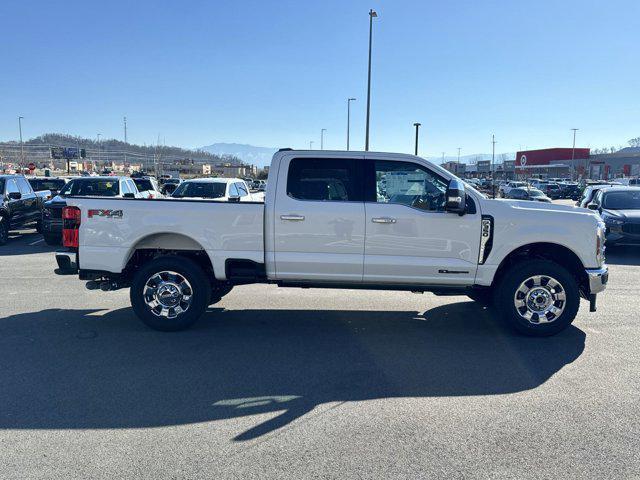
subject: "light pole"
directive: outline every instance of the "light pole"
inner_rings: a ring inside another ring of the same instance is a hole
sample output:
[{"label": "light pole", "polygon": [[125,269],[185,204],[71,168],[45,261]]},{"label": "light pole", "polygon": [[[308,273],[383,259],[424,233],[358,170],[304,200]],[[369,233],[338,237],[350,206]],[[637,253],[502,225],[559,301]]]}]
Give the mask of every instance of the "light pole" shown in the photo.
[{"label": "light pole", "polygon": [[415,154],[417,157],[418,153],[418,149],[419,133],[419,128],[421,125],[421,124],[416,122],[416,123],[413,124],[415,128]]},{"label": "light pole", "polygon": [[461,147],[459,147],[457,148],[458,152],[457,161],[456,170],[456,174],[458,174],[460,161],[460,157]]},{"label": "light pole", "polygon": [[311,150],[313,149],[313,145],[314,141],[310,141],[309,144],[309,149]]},{"label": "light pole", "polygon": [[320,148],[322,150],[323,150],[323,146],[324,132],[328,129],[322,128],[321,131]]},{"label": "light pole", "polygon": [[369,14],[370,19],[369,38],[368,63],[368,72],[367,95],[366,118],[365,148],[365,152],[369,150],[369,138],[370,116],[370,102],[371,80],[371,64],[372,42],[372,28],[373,18],[377,17],[377,13],[372,9],[370,9]]},{"label": "light pole", "polygon": [[127,120],[126,116],[123,117],[124,129],[124,141],[125,143],[124,160],[125,165],[127,162],[127,155],[126,150],[128,142],[127,137]]},{"label": "light pole", "polygon": [[347,139],[346,148],[348,152],[350,148],[350,102],[356,100],[356,98],[348,98],[347,101],[347,130]]},{"label": "light pole", "polygon": [[442,166],[445,162],[445,152],[442,152],[442,160],[441,164]]},{"label": "light pole", "polygon": [[[572,128],[571,130],[573,131],[573,137],[572,156],[572,168],[574,164],[575,152],[576,132],[580,129],[576,128]],[[586,177],[586,170],[587,166],[585,163],[585,179]]]},{"label": "light pole", "polygon": [[100,164],[101,160],[101,144],[100,140],[101,134],[99,133],[97,134],[98,152],[98,164]]},{"label": "light pole", "polygon": [[21,149],[20,162],[20,173],[22,173],[22,171],[24,163],[24,147],[23,143],[22,130],[21,121],[24,117],[19,115],[18,119],[19,123],[19,133]]},{"label": "light pole", "polygon": [[495,145],[496,143],[494,134],[492,134],[492,161],[491,165],[492,183],[492,193],[494,199],[495,197]]}]

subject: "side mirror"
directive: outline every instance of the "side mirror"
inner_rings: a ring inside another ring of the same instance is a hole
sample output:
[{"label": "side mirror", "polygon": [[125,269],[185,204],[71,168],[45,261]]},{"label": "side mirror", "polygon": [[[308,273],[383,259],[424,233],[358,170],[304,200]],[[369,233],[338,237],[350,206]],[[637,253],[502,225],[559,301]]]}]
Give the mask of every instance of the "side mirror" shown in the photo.
[{"label": "side mirror", "polygon": [[19,192],[9,192],[8,197],[12,200],[20,200],[22,197],[21,193]]},{"label": "side mirror", "polygon": [[466,208],[466,195],[463,182],[457,179],[452,179],[450,182],[446,192],[445,207],[445,211],[452,213],[456,213],[461,216],[465,214]]},{"label": "side mirror", "polygon": [[136,198],[134,193],[127,192],[129,193],[123,193],[123,198],[127,198],[129,199],[133,198]]},{"label": "side mirror", "polygon": [[587,205],[587,208],[591,210],[599,210],[599,206],[597,204],[593,203]]},{"label": "side mirror", "polygon": [[240,198],[242,198],[238,195],[231,195],[228,197],[228,201],[231,202],[240,202]]}]

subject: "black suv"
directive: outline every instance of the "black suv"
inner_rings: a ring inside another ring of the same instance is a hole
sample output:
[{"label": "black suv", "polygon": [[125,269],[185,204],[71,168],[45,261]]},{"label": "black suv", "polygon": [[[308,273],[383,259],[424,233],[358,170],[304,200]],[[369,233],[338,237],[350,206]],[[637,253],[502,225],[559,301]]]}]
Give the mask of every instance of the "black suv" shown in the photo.
[{"label": "black suv", "polygon": [[0,245],[6,244],[9,237],[9,231],[27,227],[35,226],[38,231],[40,231],[41,223],[41,215],[44,199],[35,193],[28,181],[22,175],[0,175],[0,192],[1,196],[0,213]]}]

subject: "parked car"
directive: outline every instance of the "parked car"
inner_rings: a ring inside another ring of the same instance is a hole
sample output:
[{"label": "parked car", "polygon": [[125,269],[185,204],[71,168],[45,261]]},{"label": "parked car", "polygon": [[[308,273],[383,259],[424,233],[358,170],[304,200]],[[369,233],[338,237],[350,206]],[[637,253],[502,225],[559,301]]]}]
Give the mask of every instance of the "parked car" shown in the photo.
[{"label": "parked car", "polygon": [[578,201],[576,202],[576,206],[581,206],[579,207],[586,208],[590,204],[598,191],[603,188],[608,187],[616,187],[622,185],[615,183],[594,183],[596,184],[591,184],[585,187],[583,191],[582,195]]},{"label": "parked car", "polygon": [[588,206],[588,208],[599,212],[606,226],[606,241],[608,245],[623,244],[631,244],[640,245],[640,188],[636,187],[621,187],[609,187],[601,188],[596,194],[593,200]]},{"label": "parked car", "polygon": [[[386,289],[466,295],[483,302],[490,298],[504,319],[518,331],[532,336],[552,335],[564,329],[575,319],[581,298],[590,299],[591,312],[595,310],[596,294],[604,290],[609,275],[604,259],[604,225],[596,212],[561,205],[488,199],[445,169],[414,155],[365,152],[284,151],[274,154],[265,202],[225,203],[213,201],[168,201],[147,202],[105,198],[69,198],[65,213],[65,248],[55,254],[61,272],[78,273],[90,289],[129,288],[133,312],[150,327],[164,331],[186,329],[235,285],[264,282],[286,287],[353,288]],[[184,182],[177,190],[216,183]],[[99,217],[88,214],[93,211],[104,212]]]},{"label": "parked car", "polygon": [[509,181],[499,187],[499,195],[503,197],[506,197],[510,190],[514,188],[520,188],[528,186],[527,182],[517,181]]},{"label": "parked car", "polygon": [[143,198],[138,191],[133,179],[127,177],[103,176],[95,177],[76,177],[66,184],[55,197],[44,203],[41,222],[43,238],[48,245],[59,245],[62,240],[62,230],[63,226],[62,211],[66,205],[68,197],[77,196],[96,196],[118,198]]},{"label": "parked car", "polygon": [[205,199],[219,201],[241,202],[254,201],[253,197],[250,193],[247,185],[244,180],[236,178],[201,178],[182,182],[176,189],[171,196],[172,198],[201,199]]},{"label": "parked car", "polygon": [[35,192],[28,181],[21,175],[0,175],[0,193],[2,194],[0,206],[0,245],[5,245],[8,241],[10,231],[22,228],[35,227],[39,232],[41,228],[41,214],[45,197],[51,195],[48,190],[40,191],[40,196]]},{"label": "parked car", "polygon": [[266,181],[264,180],[254,180],[251,185],[251,189],[256,191],[261,192],[265,191],[266,185]]},{"label": "parked car", "polygon": [[580,188],[577,182],[566,181],[566,182],[559,183],[560,187],[560,197],[558,198],[577,200],[580,198],[581,193]]},{"label": "parked car", "polygon": [[62,177],[27,177],[27,179],[34,191],[40,191],[49,190],[52,197],[56,196],[60,190],[65,186],[68,180]]},{"label": "parked car", "polygon": [[561,188],[558,184],[549,182],[538,182],[531,185],[541,191],[548,197],[551,199],[555,199],[560,198]]},{"label": "parked car", "polygon": [[165,196],[161,191],[155,178],[148,176],[143,177],[132,177],[133,180],[142,198],[162,198]]},{"label": "parked car", "polygon": [[180,178],[171,178],[171,177],[163,180],[161,188],[161,193],[166,196],[170,196],[175,190],[182,181]]},{"label": "parked car", "polygon": [[512,188],[507,195],[506,198],[510,199],[523,200],[528,200],[549,203],[551,202],[551,199],[545,195],[542,191],[531,187],[532,188]]}]

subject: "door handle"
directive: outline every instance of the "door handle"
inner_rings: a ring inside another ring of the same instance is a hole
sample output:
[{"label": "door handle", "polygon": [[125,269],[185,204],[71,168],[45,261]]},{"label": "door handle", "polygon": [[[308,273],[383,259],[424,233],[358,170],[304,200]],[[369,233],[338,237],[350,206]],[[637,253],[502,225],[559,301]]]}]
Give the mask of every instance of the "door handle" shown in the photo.
[{"label": "door handle", "polygon": [[387,217],[376,217],[372,218],[372,223],[388,224],[392,224],[396,223],[396,219],[395,218]]},{"label": "door handle", "polygon": [[292,221],[304,221],[305,217],[301,215],[282,215],[280,216],[281,220]]}]

